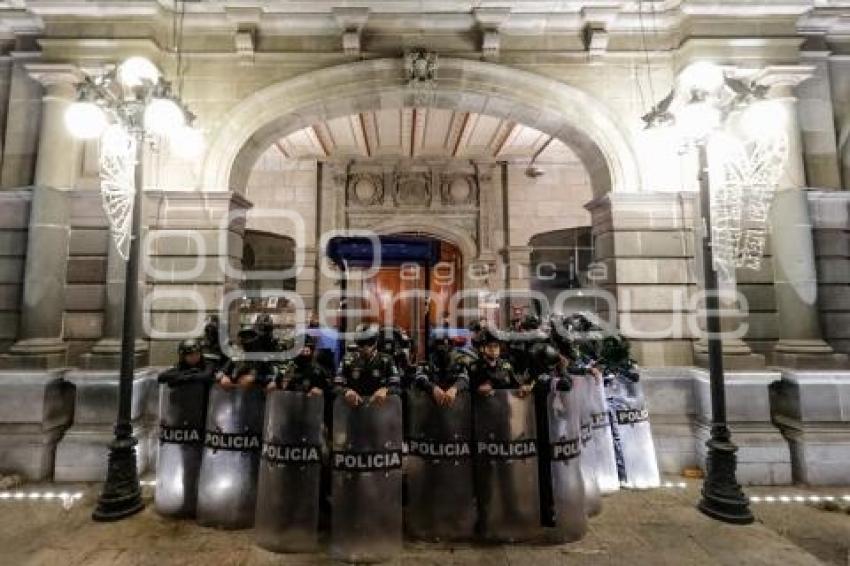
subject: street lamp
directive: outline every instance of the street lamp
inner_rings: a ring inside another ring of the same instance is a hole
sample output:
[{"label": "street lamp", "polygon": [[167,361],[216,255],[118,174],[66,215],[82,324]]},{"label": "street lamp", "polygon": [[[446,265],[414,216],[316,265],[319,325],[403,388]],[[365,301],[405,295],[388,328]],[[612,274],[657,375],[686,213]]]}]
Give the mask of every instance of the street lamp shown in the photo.
[{"label": "street lamp", "polygon": [[[764,122],[767,87],[726,76],[721,68],[711,63],[701,62],[692,64],[681,73],[672,92],[643,117],[647,128],[675,126],[686,147],[695,147],[698,153],[700,208],[702,220],[702,265],[704,280],[712,420],[706,465],[707,471],[698,508],[708,516],[728,523],[747,524],[754,520],[748,500],[736,478],[736,450],[727,423],[718,288],[717,264],[712,242],[712,230],[711,189],[709,171],[708,148],[712,135],[724,126],[731,115],[743,112],[739,123],[754,126]],[[734,271],[735,264],[724,269]]]},{"label": "street lamp", "polygon": [[[131,423],[131,407],[135,360],[139,277],[139,263],[142,208],[144,144],[155,141],[154,136],[168,136],[176,150],[177,146],[188,154],[198,153],[203,137],[190,126],[194,117],[171,91],[170,86],[153,63],[142,57],[130,57],[111,72],[94,77],[89,76],[77,86],[78,99],[68,107],[65,117],[66,126],[74,137],[85,140],[101,139],[101,187],[105,209],[119,253],[126,262],[125,291],[122,331],[118,413],[113,440],[110,444],[107,477],[92,518],[99,521],[117,520],[132,515],[143,508],[136,462],[136,440],[133,435]],[[185,144],[195,144],[191,149]]]}]

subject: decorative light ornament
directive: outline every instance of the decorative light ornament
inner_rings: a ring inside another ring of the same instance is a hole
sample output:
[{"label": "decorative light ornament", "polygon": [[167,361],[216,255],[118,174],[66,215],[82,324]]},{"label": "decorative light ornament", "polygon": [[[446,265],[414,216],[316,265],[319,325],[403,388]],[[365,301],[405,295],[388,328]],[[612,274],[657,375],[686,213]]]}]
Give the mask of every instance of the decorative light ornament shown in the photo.
[{"label": "decorative light ornament", "polygon": [[760,101],[750,105],[742,112],[738,123],[742,134],[750,139],[772,135],[776,135],[782,131],[786,126],[782,118],[784,114],[783,110],[777,102],[770,100],[768,101]]},{"label": "decorative light ornament", "polygon": [[146,130],[150,133],[163,136],[171,132],[175,132],[186,124],[186,117],[182,108],[172,98],[153,98],[148,105],[145,111],[144,118],[144,125]]},{"label": "decorative light ornament", "polygon": [[199,159],[202,155],[205,148],[205,142],[203,134],[199,129],[188,125],[184,125],[173,133],[170,140],[170,146],[175,154],[182,159],[189,161]]},{"label": "decorative light ornament", "polygon": [[116,124],[107,129],[101,141],[100,169],[102,204],[110,225],[110,230],[120,256],[126,261],[129,257],[129,250],[132,232],[132,216],[135,191],[136,141],[123,126]]},{"label": "decorative light ornament", "polygon": [[122,85],[129,88],[141,86],[146,83],[154,84],[160,79],[160,72],[152,62],[146,58],[138,56],[127,58],[118,68],[118,78]]},{"label": "decorative light ornament", "polygon": [[723,141],[712,144],[712,152],[722,163],[722,178],[712,188],[712,241],[715,269],[730,281],[734,278],[735,270],[740,268],[756,270],[760,268],[766,245],[768,216],[771,204],[788,156],[788,137],[783,131],[773,135],[758,137],[746,142],[737,141],[731,136],[724,136]]},{"label": "decorative light ornament", "polygon": [[696,100],[686,104],[676,113],[676,124],[679,129],[682,136],[691,140],[698,140],[703,139],[719,126],[721,119],[721,114],[719,109],[709,102],[704,100]]},{"label": "decorative light ornament", "polygon": [[689,64],[680,74],[678,80],[681,87],[684,91],[689,92],[715,93],[724,85],[725,79],[723,71],[720,67],[713,63],[703,61]]},{"label": "decorative light ornament", "polygon": [[75,138],[86,140],[98,138],[104,131],[108,124],[106,113],[94,102],[83,100],[73,102],[67,109],[64,118],[65,124],[69,131]]}]

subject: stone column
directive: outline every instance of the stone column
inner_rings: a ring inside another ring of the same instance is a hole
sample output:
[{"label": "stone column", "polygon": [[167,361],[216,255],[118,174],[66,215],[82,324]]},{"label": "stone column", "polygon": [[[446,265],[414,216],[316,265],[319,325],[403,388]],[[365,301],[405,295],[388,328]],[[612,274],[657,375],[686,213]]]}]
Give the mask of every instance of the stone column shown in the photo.
[{"label": "stone column", "polygon": [[587,276],[598,295],[594,309],[603,320],[616,323],[619,330],[631,340],[633,356],[645,367],[690,366],[693,362],[693,333],[688,323],[693,314],[690,309],[690,299],[696,284],[694,269],[694,197],[691,193],[644,192],[640,193],[610,193],[585,205],[591,214],[594,243],[594,261]]},{"label": "stone column", "polygon": [[3,358],[3,366],[45,369],[65,366],[67,346],[63,341],[63,319],[65,307],[66,277],[70,231],[70,208],[67,195],[74,182],[79,165],[80,143],[72,138],[64,123],[65,110],[75,97],[75,85],[80,76],[72,65],[29,64],[27,71],[44,86],[43,105],[38,154],[29,225],[20,323],[18,340]]},{"label": "stone column", "polygon": [[817,275],[815,264],[812,227],[806,195],[806,182],[801,134],[797,112],[797,101],[793,89],[810,76],[810,68],[769,68],[760,81],[771,86],[771,99],[782,111],[777,115],[788,138],[788,156],[770,212],[771,240],[774,271],[774,281],[779,323],[779,340],[774,348],[773,363],[782,367],[831,368],[846,364],[846,357],[835,355],[833,350],[822,338],[817,301]]},{"label": "stone column", "polygon": [[[108,245],[104,319],[101,339],[92,347],[91,352],[82,356],[82,366],[88,369],[118,369],[120,365],[124,310],[126,271],[126,262],[120,255],[113,239],[110,234]],[[147,365],[148,344],[143,340],[142,309],[145,295],[144,290],[145,269],[140,269],[140,285],[138,309],[136,315],[139,325],[135,347],[135,367],[139,368]],[[146,229],[142,228],[142,242],[146,241]]]}]

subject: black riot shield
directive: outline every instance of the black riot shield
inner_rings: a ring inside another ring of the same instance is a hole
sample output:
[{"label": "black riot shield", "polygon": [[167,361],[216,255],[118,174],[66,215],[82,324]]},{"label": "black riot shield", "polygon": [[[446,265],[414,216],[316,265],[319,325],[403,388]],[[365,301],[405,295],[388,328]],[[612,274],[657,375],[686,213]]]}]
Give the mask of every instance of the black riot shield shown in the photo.
[{"label": "black riot shield", "polygon": [[378,562],[387,560],[401,550],[402,536],[402,415],[401,400],[396,396],[389,396],[382,405],[367,403],[352,409],[341,397],[336,399],[333,408],[331,553],[332,558],[347,562]]},{"label": "black riot shield", "polygon": [[580,405],[580,438],[581,444],[580,467],[585,488],[585,508],[588,516],[596,516],[601,512],[602,506],[601,493],[596,472],[596,452],[592,434],[593,410],[592,398],[595,381],[593,376],[574,376],[573,387]]},{"label": "black riot shield", "polygon": [[511,542],[530,539],[540,534],[540,527],[535,410],[532,395],[521,399],[514,390],[495,390],[487,398],[476,394],[474,404],[474,420],[476,469],[476,483],[479,505],[479,531],[486,540]]},{"label": "black riot shield", "polygon": [[239,388],[225,389],[217,385],[212,388],[208,407],[203,456],[200,473],[197,512],[198,523],[202,525],[230,529],[248,528],[253,525],[256,499],[257,474],[260,454],[264,405],[264,391],[255,388],[247,389]]},{"label": "black riot shield", "polygon": [[203,437],[209,385],[200,382],[182,384],[178,386],[160,385],[160,421],[155,493],[154,498],[156,511],[162,515],[176,517],[193,517],[196,510],[198,483],[203,447]]},{"label": "black riot shield", "polygon": [[301,392],[288,392],[278,390],[267,395],[258,485],[255,527],[258,545],[274,552],[308,552],[316,549],[318,532],[323,417],[324,401],[322,396],[309,396]]},{"label": "black riot shield", "polygon": [[570,542],[580,540],[587,533],[587,518],[585,496],[585,485],[580,466],[581,446],[581,400],[579,394],[574,390],[569,392],[551,391],[548,396],[549,457],[551,469],[552,492],[555,515],[555,526],[546,534],[554,542]]},{"label": "black riot shield", "polygon": [[412,537],[427,540],[452,540],[473,538],[477,518],[473,478],[472,455],[472,419],[469,393],[460,392],[451,406],[439,407],[427,393],[412,390],[408,397],[408,452],[405,463],[408,487],[408,501],[405,514],[405,528]]}]

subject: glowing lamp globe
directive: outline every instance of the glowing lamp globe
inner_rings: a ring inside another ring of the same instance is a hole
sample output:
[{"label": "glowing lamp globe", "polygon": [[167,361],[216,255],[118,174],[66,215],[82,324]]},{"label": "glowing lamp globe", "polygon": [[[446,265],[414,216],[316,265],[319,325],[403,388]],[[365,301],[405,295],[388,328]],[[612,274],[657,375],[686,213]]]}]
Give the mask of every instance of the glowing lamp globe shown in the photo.
[{"label": "glowing lamp globe", "polygon": [[721,119],[720,111],[708,102],[703,101],[701,102],[693,102],[685,105],[677,112],[676,119],[677,127],[681,136],[688,139],[697,140],[702,139],[706,137],[719,126]]},{"label": "glowing lamp globe", "polygon": [[176,155],[182,159],[187,160],[194,160],[200,158],[203,153],[205,146],[205,141],[202,132],[196,128],[184,124],[183,127],[175,131],[171,137],[170,146]]},{"label": "glowing lamp globe", "polygon": [[94,103],[87,101],[79,101],[71,104],[66,111],[64,118],[65,124],[72,136],[76,138],[85,140],[98,138],[103,133],[107,126],[107,117],[103,110]]},{"label": "glowing lamp globe", "polygon": [[739,121],[741,131],[747,138],[752,139],[774,135],[782,131],[786,127],[784,111],[775,101],[760,101],[749,106],[742,114]]},{"label": "glowing lamp globe", "polygon": [[686,67],[681,73],[679,77],[679,84],[682,89],[688,91],[696,91],[706,93],[715,93],[724,85],[725,79],[723,71],[720,67],[715,64],[708,62],[696,62]]},{"label": "glowing lamp globe", "polygon": [[144,125],[146,130],[151,133],[159,135],[165,135],[171,132],[175,132],[185,126],[186,117],[181,107],[173,100],[169,98],[153,98],[149,104],[145,112],[144,119]]},{"label": "glowing lamp globe", "polygon": [[160,75],[159,71],[151,61],[143,57],[136,56],[128,59],[121,64],[118,69],[118,77],[120,82],[125,86],[131,88],[140,86],[146,83],[156,83],[159,79]]}]

